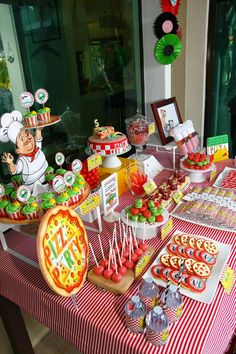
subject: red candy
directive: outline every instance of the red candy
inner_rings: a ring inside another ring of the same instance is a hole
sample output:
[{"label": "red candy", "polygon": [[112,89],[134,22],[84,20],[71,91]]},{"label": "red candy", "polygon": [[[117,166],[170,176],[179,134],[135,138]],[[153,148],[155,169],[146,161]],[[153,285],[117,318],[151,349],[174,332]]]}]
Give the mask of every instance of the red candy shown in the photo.
[{"label": "red candy", "polygon": [[93,270],[94,274],[99,276],[102,275],[102,274],[104,270],[104,266],[103,268],[100,264],[98,267],[94,267]]},{"label": "red candy", "polygon": [[122,275],[119,273],[113,273],[111,277],[111,280],[115,283],[119,283],[122,279]]},{"label": "red candy", "polygon": [[134,263],[132,261],[128,261],[128,259],[125,263],[126,268],[129,269],[133,269],[134,267]]},{"label": "red candy", "polygon": [[107,279],[111,279],[112,273],[113,275],[113,270],[111,269],[105,269],[103,273],[103,276]]},{"label": "red candy", "polygon": [[124,266],[120,266],[122,267],[118,267],[118,271],[121,275],[125,275],[127,272],[127,268]]}]

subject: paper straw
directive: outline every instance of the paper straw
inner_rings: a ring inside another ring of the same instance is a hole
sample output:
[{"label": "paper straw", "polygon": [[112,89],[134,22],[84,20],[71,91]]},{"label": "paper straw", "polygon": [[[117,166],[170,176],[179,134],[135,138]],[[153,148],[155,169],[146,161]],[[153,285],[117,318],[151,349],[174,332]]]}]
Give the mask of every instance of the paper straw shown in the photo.
[{"label": "paper straw", "polygon": [[97,267],[98,267],[98,263],[96,257],[92,246],[90,242],[89,245],[92,253]]},{"label": "paper straw", "polygon": [[131,263],[131,243],[130,241],[129,248],[129,260]]},{"label": "paper straw", "polygon": [[109,252],[108,267],[109,271],[110,270],[111,256],[112,250],[111,246],[111,242],[109,239]]},{"label": "paper straw", "polygon": [[134,239],[135,247],[138,248],[138,244],[136,236],[136,233],[134,228],[132,225],[132,230]]},{"label": "paper straw", "polygon": [[122,243],[122,247],[121,258],[123,258],[123,256],[125,248],[126,239],[125,238],[125,233],[123,239]]},{"label": "paper straw", "polygon": [[98,237],[100,246],[103,259],[105,260],[105,258],[102,244],[100,234],[98,234]]},{"label": "paper straw", "polygon": [[169,288],[171,283],[170,278],[168,278],[167,285],[165,291],[164,303],[163,308],[167,307],[166,306],[166,302],[169,290]]},{"label": "paper straw", "polygon": [[132,253],[134,253],[134,250],[132,237],[131,228],[129,228],[129,231],[130,241]]},{"label": "paper straw", "polygon": [[184,258],[182,258],[180,268],[178,275],[178,279],[177,290],[178,290],[180,289],[181,281],[182,274],[185,268],[184,263]]},{"label": "paper straw", "polygon": [[124,224],[123,226],[122,224],[123,228],[123,233],[124,237],[123,240],[124,238],[126,243],[128,246],[127,234],[125,228]]},{"label": "paper straw", "polygon": [[116,274],[118,274],[117,264],[116,261],[115,252],[113,249],[113,255],[114,263],[116,271]]},{"label": "paper straw", "polygon": [[120,241],[122,241],[122,234],[121,221],[120,216],[118,220],[119,226],[119,231]]},{"label": "paper straw", "polygon": [[117,248],[117,252],[120,265],[122,268],[122,263],[119,251],[118,246],[115,248]]}]

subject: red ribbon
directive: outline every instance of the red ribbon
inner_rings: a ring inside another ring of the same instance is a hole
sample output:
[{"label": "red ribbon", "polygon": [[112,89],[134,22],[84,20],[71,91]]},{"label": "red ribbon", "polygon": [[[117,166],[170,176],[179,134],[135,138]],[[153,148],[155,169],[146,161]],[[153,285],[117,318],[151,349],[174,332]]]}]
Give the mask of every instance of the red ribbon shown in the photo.
[{"label": "red ribbon", "polygon": [[32,152],[28,154],[23,154],[20,156],[31,157],[31,162],[34,161],[36,153],[38,152],[39,148],[37,147],[35,147],[33,151],[34,152]]}]

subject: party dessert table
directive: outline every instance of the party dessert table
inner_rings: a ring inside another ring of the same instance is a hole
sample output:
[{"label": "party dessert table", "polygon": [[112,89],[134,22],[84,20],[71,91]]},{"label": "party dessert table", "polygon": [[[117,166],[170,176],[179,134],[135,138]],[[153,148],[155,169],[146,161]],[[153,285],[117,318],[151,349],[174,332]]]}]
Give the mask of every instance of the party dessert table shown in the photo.
[{"label": "party dessert table", "polygon": [[[137,279],[123,296],[99,289],[87,281],[76,296],[77,307],[71,298],[64,298],[57,295],[50,290],[39,269],[33,267],[0,249],[0,295],[27,311],[41,322],[62,337],[76,346],[81,353],[113,354],[118,353],[136,354],[149,353],[221,354],[225,352],[234,333],[236,320],[235,313],[235,283],[230,295],[226,294],[222,286],[219,282],[213,300],[208,304],[196,301],[188,297],[184,296],[183,314],[177,323],[171,325],[169,341],[166,345],[158,348],[147,342],[144,335],[132,334],[125,326],[125,318],[124,307],[129,297],[137,293],[141,278]],[[152,258],[152,262],[161,250],[168,242],[173,234],[177,230],[206,237],[232,246],[230,256],[227,263],[235,271],[236,248],[235,241],[235,232],[220,230],[187,222],[173,217],[173,228],[170,234],[162,242],[159,229],[158,236],[146,241],[150,246],[154,247],[156,251]],[[34,238],[26,238],[18,232],[10,230],[5,235],[11,248],[26,255],[36,262],[37,258]],[[109,247],[108,240],[114,224],[105,222],[101,235],[104,251],[108,253]],[[127,206],[132,204],[135,198],[127,192],[120,197],[120,203],[115,211],[121,211]],[[89,242],[91,242],[97,256],[101,260],[101,252],[96,232],[90,231],[88,235]],[[216,163],[217,172],[221,172],[226,166],[233,167],[233,162],[229,160],[224,162]],[[170,175],[171,171],[163,170],[155,179],[159,184]],[[89,270],[96,264],[90,255]],[[199,184],[203,187],[215,183],[210,181]],[[173,209],[175,205],[170,205],[169,212]],[[192,183],[187,189],[195,185]]]}]

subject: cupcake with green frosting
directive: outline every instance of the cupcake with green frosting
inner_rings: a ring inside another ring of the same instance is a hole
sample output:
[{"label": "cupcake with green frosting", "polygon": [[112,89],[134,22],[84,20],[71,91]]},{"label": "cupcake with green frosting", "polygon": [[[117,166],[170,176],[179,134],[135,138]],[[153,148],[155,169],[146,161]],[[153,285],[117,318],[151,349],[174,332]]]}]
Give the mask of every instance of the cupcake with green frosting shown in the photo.
[{"label": "cupcake with green frosting", "polygon": [[38,118],[39,121],[43,123],[48,123],[50,120],[50,108],[46,107],[43,108],[38,110],[37,114]]},{"label": "cupcake with green frosting", "polygon": [[11,177],[11,180],[15,188],[20,187],[18,186],[22,185],[22,181],[23,183],[21,175],[15,175]]},{"label": "cupcake with green frosting", "polygon": [[0,217],[7,217],[6,208],[10,202],[7,200],[3,199],[1,200],[0,201]]},{"label": "cupcake with green frosting", "polygon": [[68,193],[66,192],[65,192],[61,193],[61,194],[57,196],[56,201],[58,205],[69,206],[70,202],[70,197]]},{"label": "cupcake with green frosting", "polygon": [[22,212],[23,215],[27,217],[26,218],[30,220],[35,219],[39,218],[38,217],[38,208],[37,203],[31,203],[33,204],[28,204],[23,207]]},{"label": "cupcake with green frosting", "polygon": [[27,204],[37,203],[37,201],[36,197],[32,196],[30,196],[30,198],[26,201],[26,205]]},{"label": "cupcake with green frosting", "polygon": [[6,208],[6,212],[7,214],[11,219],[18,220],[22,218],[21,209],[20,203],[9,203]]},{"label": "cupcake with green frosting", "polygon": [[44,192],[46,193],[42,193],[40,196],[40,197],[42,201],[42,202],[47,201],[54,198],[54,194],[51,192]]},{"label": "cupcake with green frosting", "polygon": [[54,168],[52,166],[48,166],[45,172],[45,176],[51,174],[55,173],[54,172]]},{"label": "cupcake with green frosting", "polygon": [[26,126],[33,126],[33,127],[37,125],[37,115],[36,111],[32,111],[30,112],[25,114],[23,118],[24,118],[24,122]]},{"label": "cupcake with green frosting", "polygon": [[12,199],[10,197],[12,192],[14,191],[14,187],[12,186],[6,186],[5,189],[5,198],[10,201]]},{"label": "cupcake with green frosting", "polygon": [[15,190],[11,193],[10,197],[12,201],[17,201],[17,192]]},{"label": "cupcake with green frosting", "polygon": [[69,204],[71,205],[75,204],[78,199],[77,194],[77,192],[73,191],[72,187],[71,189],[67,189],[66,192],[69,196],[70,197]]},{"label": "cupcake with green frosting", "polygon": [[41,203],[41,208],[46,212],[48,210],[52,208],[56,205],[56,200],[53,198],[51,198],[51,199],[43,201],[42,205]]},{"label": "cupcake with green frosting", "polygon": [[68,171],[66,169],[60,168],[56,170],[55,173],[57,175],[61,175],[62,176]]},{"label": "cupcake with green frosting", "polygon": [[50,185],[52,185],[52,182],[55,176],[55,174],[49,174],[45,175],[45,181]]}]

